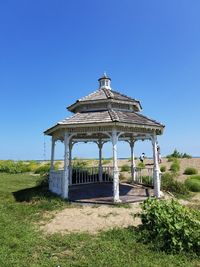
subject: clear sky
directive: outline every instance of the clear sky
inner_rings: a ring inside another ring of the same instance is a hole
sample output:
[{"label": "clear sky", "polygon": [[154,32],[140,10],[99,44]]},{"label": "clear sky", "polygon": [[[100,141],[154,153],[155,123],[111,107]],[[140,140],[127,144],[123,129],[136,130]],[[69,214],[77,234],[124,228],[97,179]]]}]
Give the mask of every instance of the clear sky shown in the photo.
[{"label": "clear sky", "polygon": [[[43,151],[44,141],[43,131],[59,121],[70,115],[65,108],[77,99],[90,93],[98,88],[97,80],[105,70],[112,79],[112,85],[114,89],[140,100],[143,107],[143,114],[158,120],[166,125],[164,135],[159,138],[162,155],[170,153],[175,147],[182,152],[186,152],[196,156],[200,155],[200,122],[199,118],[200,78],[200,0],[194,0],[100,0],[23,0],[1,0],[0,5],[0,107],[0,159],[44,159]],[[96,145],[85,145],[75,146],[73,156],[86,157],[97,157],[98,153]],[[148,156],[152,153],[151,144],[147,142],[137,142],[136,147],[136,156],[145,151]],[[119,144],[119,152],[121,157],[129,157],[129,145]],[[45,136],[46,144],[46,158],[50,157],[50,138]],[[56,152],[59,159],[63,156],[63,144],[58,144]],[[104,149],[104,157],[111,156],[110,146],[106,145]]]}]

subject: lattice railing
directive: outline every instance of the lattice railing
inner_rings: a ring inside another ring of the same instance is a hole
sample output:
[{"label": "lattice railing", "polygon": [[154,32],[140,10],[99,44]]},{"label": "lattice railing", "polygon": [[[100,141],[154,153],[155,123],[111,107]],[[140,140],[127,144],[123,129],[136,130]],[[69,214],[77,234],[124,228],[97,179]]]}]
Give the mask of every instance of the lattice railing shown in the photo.
[{"label": "lattice railing", "polygon": [[[74,185],[83,184],[96,183],[100,182],[100,177],[102,177],[102,182],[111,182],[113,179],[113,167],[107,166],[102,168],[101,172],[103,176],[99,175],[99,167],[93,167],[75,168],[71,168],[69,171],[69,184]],[[146,185],[149,186],[153,186],[153,168],[134,168],[134,172],[135,172],[134,176],[133,183]],[[62,183],[62,179],[64,174],[64,170],[51,170],[49,176],[49,189],[53,192],[60,195],[61,193]]]},{"label": "lattice railing", "polygon": [[[72,168],[72,169],[71,177],[72,185],[79,184],[84,184],[100,182],[99,167],[85,167],[83,168]],[[113,169],[113,167],[102,167],[102,172],[101,170],[102,176],[102,182],[108,182],[112,181]]]},{"label": "lattice railing", "polygon": [[134,168],[135,175],[133,175],[134,177],[133,182],[139,184],[147,185],[149,186],[153,186],[153,175],[154,171],[153,168],[140,168],[136,167],[138,168]]}]

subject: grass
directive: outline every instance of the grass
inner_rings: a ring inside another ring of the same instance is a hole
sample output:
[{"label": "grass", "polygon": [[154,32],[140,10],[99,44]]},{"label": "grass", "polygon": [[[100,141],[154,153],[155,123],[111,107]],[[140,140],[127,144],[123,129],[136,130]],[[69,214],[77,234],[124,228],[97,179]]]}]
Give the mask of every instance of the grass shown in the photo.
[{"label": "grass", "polygon": [[121,172],[129,172],[130,170],[130,166],[126,164],[125,164],[121,166]]},{"label": "grass", "polygon": [[47,236],[37,228],[37,224],[43,217],[43,212],[72,207],[69,203],[58,198],[49,193],[45,188],[35,187],[38,177],[32,176],[28,174],[0,174],[0,266],[9,267],[55,267],[59,265],[62,267],[73,266],[86,266],[90,267],[95,266],[99,267],[108,266],[133,266],[137,267],[164,266],[180,266],[182,267],[199,266],[199,262],[197,258],[193,258],[183,254],[175,255],[170,255],[157,251],[153,251],[150,246],[138,243],[136,231],[132,228],[124,229],[116,229],[101,233],[97,235],[83,234],[68,234],[64,235],[58,234]]},{"label": "grass", "polygon": [[183,183],[179,181],[176,180],[176,174],[172,172],[173,173],[165,172],[166,173],[162,174],[161,181],[161,189],[167,191],[171,192],[173,194],[178,198],[182,198],[186,199],[190,196],[190,192],[188,190],[187,186]]},{"label": "grass", "polygon": [[194,192],[200,192],[200,175],[193,175],[189,177],[185,182],[186,187],[191,191]]},{"label": "grass", "polygon": [[171,165],[170,168],[170,170],[175,173],[176,173],[180,171],[180,163],[176,158]]},{"label": "grass", "polygon": [[198,173],[198,170],[195,168],[191,167],[187,167],[184,172],[184,174],[189,175],[194,175]]},{"label": "grass", "polygon": [[166,166],[162,165],[160,168],[160,170],[163,174],[166,170]]}]

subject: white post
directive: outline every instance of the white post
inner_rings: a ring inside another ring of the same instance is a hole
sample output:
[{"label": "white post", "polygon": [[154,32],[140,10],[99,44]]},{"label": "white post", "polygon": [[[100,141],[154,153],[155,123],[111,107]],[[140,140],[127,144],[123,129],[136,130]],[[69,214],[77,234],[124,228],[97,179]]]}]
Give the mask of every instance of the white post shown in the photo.
[{"label": "white post", "polygon": [[52,142],[51,151],[51,159],[50,170],[54,170],[54,163],[55,149],[55,141],[54,137],[52,137],[52,141],[50,142]]},{"label": "white post", "polygon": [[119,172],[117,158],[117,144],[118,138],[116,130],[113,130],[112,133],[112,137],[113,153],[113,194],[114,202],[121,202],[119,196]]},{"label": "white post", "polygon": [[102,177],[103,179],[102,174],[103,176],[102,160],[102,149],[103,145],[102,140],[99,140],[98,144],[99,152],[99,182],[102,182]]},{"label": "white post", "polygon": [[73,145],[71,141],[69,144],[69,185],[72,185],[72,151]]},{"label": "white post", "polygon": [[132,182],[135,182],[136,180],[136,166],[134,152],[134,145],[135,141],[133,140],[130,141],[131,153],[131,170]]},{"label": "white post", "polygon": [[156,136],[155,134],[152,138],[153,151],[154,165],[154,178],[153,176],[154,184],[154,195],[158,198],[160,198],[161,194],[160,193],[160,170],[158,160],[157,142],[157,140]]},{"label": "white post", "polygon": [[69,134],[66,132],[65,131],[64,138],[64,144],[65,148],[64,157],[64,173],[62,183],[62,196],[64,199],[68,199],[68,189],[69,183],[68,179],[69,175]]}]

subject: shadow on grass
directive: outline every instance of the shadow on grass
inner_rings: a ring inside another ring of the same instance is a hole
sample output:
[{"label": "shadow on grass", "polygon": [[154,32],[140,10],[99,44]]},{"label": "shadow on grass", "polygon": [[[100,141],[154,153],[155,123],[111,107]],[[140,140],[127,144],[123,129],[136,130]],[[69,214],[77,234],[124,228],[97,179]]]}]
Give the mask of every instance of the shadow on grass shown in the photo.
[{"label": "shadow on grass", "polygon": [[58,196],[57,196],[49,191],[47,186],[41,185],[36,186],[31,188],[28,188],[13,192],[12,193],[14,197],[17,202],[30,202],[37,199],[45,199],[43,198],[50,199],[58,199]]}]

